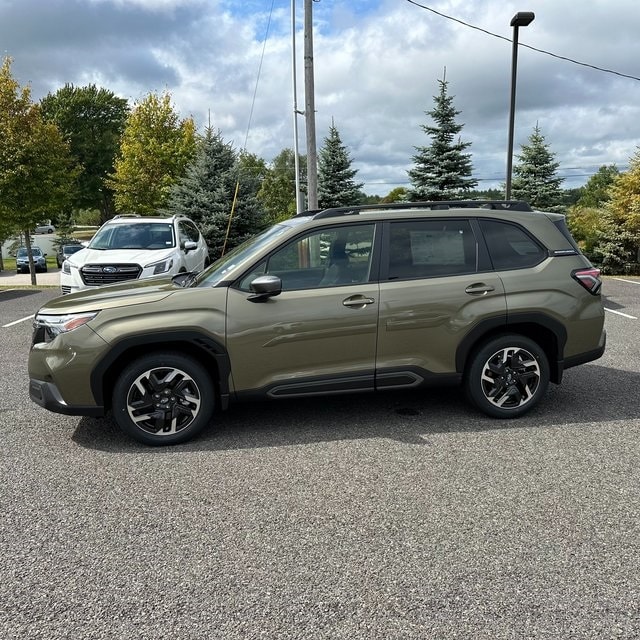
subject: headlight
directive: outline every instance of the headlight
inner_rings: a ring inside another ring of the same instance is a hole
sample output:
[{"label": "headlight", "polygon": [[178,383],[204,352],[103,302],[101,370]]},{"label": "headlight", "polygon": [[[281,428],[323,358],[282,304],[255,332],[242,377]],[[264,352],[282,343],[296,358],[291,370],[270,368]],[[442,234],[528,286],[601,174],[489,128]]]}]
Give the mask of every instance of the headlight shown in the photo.
[{"label": "headlight", "polygon": [[173,266],[173,258],[169,258],[164,260],[146,265],[144,269],[153,268],[153,272],[152,275],[156,275],[164,273],[170,270]]},{"label": "headlight", "polygon": [[72,265],[69,260],[65,260],[62,265],[62,272],[65,274],[70,275],[71,273],[71,269]]},{"label": "headlight", "polygon": [[93,312],[73,313],[61,315],[37,314],[33,322],[34,332],[34,336],[33,340],[34,344],[38,342],[49,342],[54,339],[57,335],[71,331],[85,324],[97,316],[98,311]]}]

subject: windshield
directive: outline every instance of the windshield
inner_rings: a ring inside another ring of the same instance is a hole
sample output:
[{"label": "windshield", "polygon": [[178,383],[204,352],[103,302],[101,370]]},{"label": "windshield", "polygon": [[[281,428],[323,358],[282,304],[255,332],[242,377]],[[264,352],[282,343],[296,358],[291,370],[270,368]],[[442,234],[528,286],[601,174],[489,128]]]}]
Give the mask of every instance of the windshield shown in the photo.
[{"label": "windshield", "polygon": [[[26,248],[19,248],[17,252],[17,257],[27,257],[28,253]],[[32,256],[37,256],[41,254],[40,249],[36,247],[32,247]]]},{"label": "windshield", "polygon": [[100,228],[89,244],[87,248],[98,250],[125,249],[142,249],[149,250],[170,248],[175,246],[175,242],[172,223],[143,223],[137,222],[129,224],[107,224]]},{"label": "windshield", "polygon": [[286,232],[289,227],[282,224],[278,224],[251,238],[228,253],[214,263],[198,277],[196,286],[214,286],[223,280],[227,274],[237,266],[257,253],[274,238]]},{"label": "windshield", "polygon": [[82,245],[69,245],[71,246],[67,246],[63,247],[63,254],[66,255],[70,255],[82,249]]}]

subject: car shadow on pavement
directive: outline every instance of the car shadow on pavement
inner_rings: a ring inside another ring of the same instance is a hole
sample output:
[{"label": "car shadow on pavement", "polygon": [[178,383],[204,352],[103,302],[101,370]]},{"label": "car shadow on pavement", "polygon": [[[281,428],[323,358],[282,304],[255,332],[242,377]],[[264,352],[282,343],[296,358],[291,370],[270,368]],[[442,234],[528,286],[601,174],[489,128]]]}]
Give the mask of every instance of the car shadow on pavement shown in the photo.
[{"label": "car shadow on pavement", "polygon": [[[216,415],[215,422],[198,437],[188,443],[171,447],[170,451],[217,451],[310,444],[322,442],[384,438],[412,445],[429,446],[429,435],[451,432],[472,432],[622,421],[639,418],[637,391],[640,386],[640,373],[590,364],[566,372],[562,386],[551,385],[539,406],[523,417],[513,420],[496,420],[479,413],[466,402],[461,389],[456,387],[436,388],[427,391],[393,392],[258,402],[234,405],[226,412]],[[81,418],[72,438],[79,446],[112,452],[138,452],[150,448],[133,441],[121,433],[112,419]]]}]

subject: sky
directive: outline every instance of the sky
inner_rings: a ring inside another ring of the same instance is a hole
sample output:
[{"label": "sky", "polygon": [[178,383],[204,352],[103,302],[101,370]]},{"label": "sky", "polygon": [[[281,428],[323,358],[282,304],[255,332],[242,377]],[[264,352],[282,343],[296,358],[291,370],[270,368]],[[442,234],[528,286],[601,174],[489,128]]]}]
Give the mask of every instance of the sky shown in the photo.
[{"label": "sky", "polygon": [[[557,162],[566,189],[580,186],[603,165],[614,164],[623,171],[640,144],[640,5],[637,0],[438,0],[321,0],[313,2],[313,56],[316,135],[319,149],[334,122],[367,194],[385,195],[396,187],[409,186],[407,174],[417,147],[431,144],[421,126],[433,122],[425,112],[433,108],[441,79],[445,78],[462,126],[461,139],[468,143],[478,188],[500,187],[505,182],[512,64],[512,17],[519,11],[534,11],[535,21],[519,30],[514,146],[517,155],[537,124]],[[170,91],[174,107],[181,117],[193,117],[200,132],[209,124],[236,147],[271,161],[283,148],[294,148],[291,0],[0,0],[0,52],[13,58],[12,73],[21,86],[30,85],[34,102],[67,84],[102,86],[134,104],[151,92]],[[297,107],[304,111],[304,0],[294,0],[296,27]],[[300,153],[305,153],[305,118],[297,116]]]}]

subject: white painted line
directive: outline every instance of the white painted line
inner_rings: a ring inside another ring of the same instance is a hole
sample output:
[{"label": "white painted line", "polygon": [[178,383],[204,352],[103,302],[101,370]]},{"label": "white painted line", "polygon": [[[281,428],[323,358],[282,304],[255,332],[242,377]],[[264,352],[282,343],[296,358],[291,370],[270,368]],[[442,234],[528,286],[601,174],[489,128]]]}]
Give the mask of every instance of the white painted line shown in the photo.
[{"label": "white painted line", "polygon": [[10,327],[25,321],[30,320],[34,318],[34,314],[26,317],[4,325],[2,325],[2,328],[5,328]]},{"label": "white painted line", "polygon": [[634,316],[618,311],[613,310],[605,307],[604,310],[627,318],[637,320],[638,318]]},{"label": "white painted line", "polygon": [[640,285],[640,280],[630,280],[622,278],[615,277],[611,279],[614,279],[620,281],[637,285]]}]

